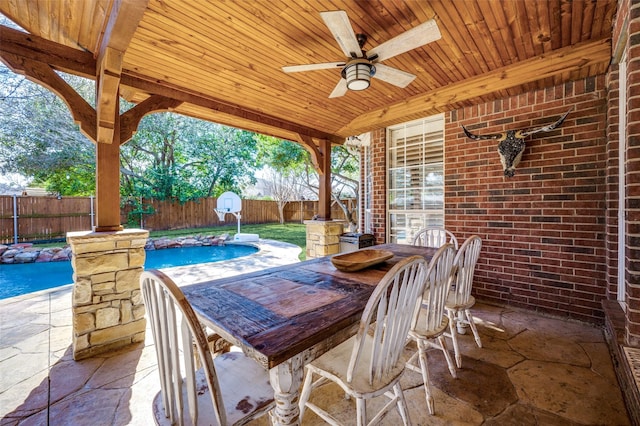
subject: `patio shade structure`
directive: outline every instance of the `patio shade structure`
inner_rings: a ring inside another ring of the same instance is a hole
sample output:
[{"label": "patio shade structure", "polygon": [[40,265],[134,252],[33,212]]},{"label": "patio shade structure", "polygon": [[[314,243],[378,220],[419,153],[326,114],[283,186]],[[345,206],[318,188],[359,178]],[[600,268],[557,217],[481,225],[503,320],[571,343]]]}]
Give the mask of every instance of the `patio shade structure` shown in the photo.
[{"label": "patio shade structure", "polygon": [[[85,0],[70,8],[66,1],[0,1],[0,11],[25,31],[0,26],[0,60],[14,71],[54,91],[66,102],[82,132],[97,145],[97,231],[119,230],[119,147],[131,138],[144,114],[166,110],[297,142],[310,151],[321,177],[319,219],[330,219],[330,147],[354,135],[421,117],[605,73],[611,57],[611,27],[616,5],[615,0],[577,1],[490,1],[482,0],[399,2],[390,0],[368,1],[232,1],[226,2],[134,0]],[[440,39],[385,60],[385,64],[417,76],[405,89],[375,78],[366,90],[347,92],[344,97],[328,98],[340,76],[340,68],[290,74],[281,71],[283,66],[334,61],[344,56],[321,16],[320,11],[345,10],[355,32],[367,35],[365,51],[434,18],[442,35]],[[88,104],[56,74],[57,70],[96,80],[96,108]],[[120,97],[137,105],[120,115]]]}]

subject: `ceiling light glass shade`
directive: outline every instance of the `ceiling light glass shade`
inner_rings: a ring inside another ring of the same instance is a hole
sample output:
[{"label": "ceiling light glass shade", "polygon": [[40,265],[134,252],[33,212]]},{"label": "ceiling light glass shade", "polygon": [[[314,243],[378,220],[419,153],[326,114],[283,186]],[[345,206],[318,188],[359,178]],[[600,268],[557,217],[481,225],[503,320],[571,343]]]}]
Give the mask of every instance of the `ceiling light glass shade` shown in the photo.
[{"label": "ceiling light glass shade", "polygon": [[367,89],[370,85],[370,80],[373,73],[373,66],[368,60],[355,60],[347,64],[343,71],[344,72],[344,76],[347,82],[347,87],[349,90],[358,91]]}]

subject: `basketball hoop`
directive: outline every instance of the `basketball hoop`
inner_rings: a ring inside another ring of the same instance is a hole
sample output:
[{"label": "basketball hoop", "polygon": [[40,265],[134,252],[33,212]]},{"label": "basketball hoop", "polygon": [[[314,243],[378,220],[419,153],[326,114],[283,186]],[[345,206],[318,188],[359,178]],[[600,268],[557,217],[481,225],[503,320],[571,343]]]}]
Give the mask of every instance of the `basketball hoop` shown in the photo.
[{"label": "basketball hoop", "polygon": [[237,218],[238,234],[240,234],[241,206],[241,200],[239,196],[233,192],[227,191],[220,195],[217,200],[217,206],[214,210],[218,217],[221,222],[224,222],[224,218],[227,213],[231,213]]},{"label": "basketball hoop", "polygon": [[225,215],[226,215],[228,211],[223,209],[214,209],[214,210],[218,217],[219,221],[224,222],[225,222]]}]

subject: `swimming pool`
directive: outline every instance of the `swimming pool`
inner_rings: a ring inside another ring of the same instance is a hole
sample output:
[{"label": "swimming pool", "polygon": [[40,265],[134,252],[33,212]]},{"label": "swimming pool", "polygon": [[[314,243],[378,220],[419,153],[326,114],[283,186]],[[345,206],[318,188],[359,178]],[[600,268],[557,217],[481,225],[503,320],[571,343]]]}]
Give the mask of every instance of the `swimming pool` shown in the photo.
[{"label": "swimming pool", "polygon": [[[23,294],[56,287],[67,284],[73,283],[71,262],[65,261],[49,262],[0,265],[0,300]],[[145,269],[156,269],[226,260],[249,255],[257,252],[258,248],[252,246],[231,244],[223,246],[207,246],[176,248],[146,251]]]}]

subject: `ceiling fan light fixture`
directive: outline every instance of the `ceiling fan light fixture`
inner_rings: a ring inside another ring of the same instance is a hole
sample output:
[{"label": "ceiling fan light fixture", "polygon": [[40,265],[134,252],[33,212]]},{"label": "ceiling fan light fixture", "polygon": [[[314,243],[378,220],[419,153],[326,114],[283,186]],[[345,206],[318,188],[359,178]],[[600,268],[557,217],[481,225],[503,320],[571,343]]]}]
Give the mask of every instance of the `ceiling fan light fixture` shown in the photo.
[{"label": "ceiling fan light fixture", "polygon": [[352,60],[347,64],[343,70],[343,76],[346,80],[347,88],[354,91],[359,91],[367,89],[370,85],[370,79],[375,73],[375,67],[366,59]]}]

